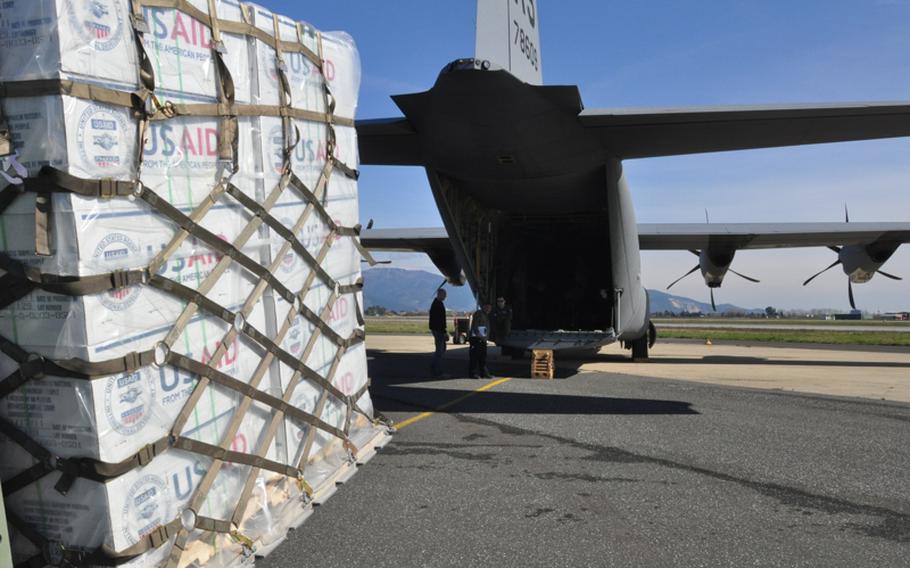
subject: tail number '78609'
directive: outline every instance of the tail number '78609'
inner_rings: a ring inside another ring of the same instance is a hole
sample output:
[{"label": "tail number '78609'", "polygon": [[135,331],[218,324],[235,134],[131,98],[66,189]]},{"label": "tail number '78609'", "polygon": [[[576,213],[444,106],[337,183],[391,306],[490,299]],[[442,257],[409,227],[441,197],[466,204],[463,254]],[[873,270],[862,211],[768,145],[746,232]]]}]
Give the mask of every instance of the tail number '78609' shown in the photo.
[{"label": "tail number '78609'", "polygon": [[538,49],[530,35],[526,33],[517,20],[512,20],[515,27],[515,33],[513,42],[521,51],[523,53],[536,71],[538,68]]},{"label": "tail number '78609'", "polygon": [[[534,69],[538,70],[539,63],[538,48],[535,44],[535,40],[536,34],[526,32],[523,24],[527,24],[533,32],[536,27],[536,12],[534,0],[513,0],[516,6],[510,13],[516,16],[513,20],[514,30],[514,36],[513,43],[525,56]],[[520,3],[522,17],[517,14],[517,7]]]}]

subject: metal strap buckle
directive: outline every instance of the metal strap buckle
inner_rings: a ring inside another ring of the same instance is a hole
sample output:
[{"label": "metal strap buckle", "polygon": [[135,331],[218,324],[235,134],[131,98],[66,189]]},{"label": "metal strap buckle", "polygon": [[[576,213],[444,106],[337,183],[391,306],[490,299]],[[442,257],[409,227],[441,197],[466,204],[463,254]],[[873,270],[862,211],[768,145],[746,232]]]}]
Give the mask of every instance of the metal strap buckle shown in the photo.
[{"label": "metal strap buckle", "polygon": [[133,28],[140,33],[145,34],[150,33],[150,29],[147,21],[144,16],[145,15],[134,13],[130,17]]},{"label": "metal strap buckle", "polygon": [[39,379],[44,377],[45,372],[44,370],[45,358],[37,353],[29,353],[25,361],[19,365],[20,374],[27,379]]},{"label": "metal strap buckle", "polygon": [[98,194],[101,199],[110,199],[117,195],[116,190],[117,181],[112,178],[103,178],[98,181]]}]

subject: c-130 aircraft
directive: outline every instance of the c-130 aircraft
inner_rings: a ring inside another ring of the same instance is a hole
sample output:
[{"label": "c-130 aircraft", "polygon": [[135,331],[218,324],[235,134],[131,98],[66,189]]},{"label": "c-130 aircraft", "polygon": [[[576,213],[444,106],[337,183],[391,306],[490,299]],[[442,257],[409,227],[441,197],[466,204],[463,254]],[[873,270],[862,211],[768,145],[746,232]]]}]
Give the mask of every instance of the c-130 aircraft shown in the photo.
[{"label": "c-130 aircraft", "polygon": [[640,272],[640,250],[685,250],[699,257],[697,266],[712,294],[730,269],[736,251],[744,249],[829,246],[839,257],[825,271],[840,264],[848,277],[849,301],[854,304],[852,284],[866,282],[877,273],[897,279],[879,269],[910,236],[910,223],[842,223],[638,224],[622,166],[625,159],[909,136],[910,104],[881,104],[721,107],[641,110],[584,109],[577,87],[543,85],[536,0],[478,0],[475,56],[446,64],[430,91],[393,96],[404,117],[357,121],[361,164],[424,166],[445,228],[366,230],[361,242],[373,251],[416,251],[425,252],[451,285],[470,284],[477,298],[508,297],[513,307],[513,332],[499,344],[517,351],[533,348],[591,350],[618,340],[631,349],[633,359],[644,361],[657,338]]}]

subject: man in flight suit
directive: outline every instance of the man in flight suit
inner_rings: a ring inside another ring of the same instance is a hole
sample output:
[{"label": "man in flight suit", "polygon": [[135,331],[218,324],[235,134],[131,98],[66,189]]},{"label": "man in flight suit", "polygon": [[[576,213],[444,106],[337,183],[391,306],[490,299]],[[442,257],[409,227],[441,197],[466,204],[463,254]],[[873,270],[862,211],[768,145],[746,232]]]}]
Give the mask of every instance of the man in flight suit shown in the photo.
[{"label": "man in flight suit", "polygon": [[506,305],[505,297],[499,296],[496,301],[496,305],[491,312],[490,319],[492,330],[490,339],[498,344],[502,342],[511,333],[512,311],[510,307]]},{"label": "man in flight suit", "polygon": [[492,378],[486,367],[486,361],[487,341],[489,337],[490,329],[489,315],[491,310],[491,304],[488,302],[484,302],[481,309],[475,311],[472,317],[469,338],[469,377],[474,378]]}]

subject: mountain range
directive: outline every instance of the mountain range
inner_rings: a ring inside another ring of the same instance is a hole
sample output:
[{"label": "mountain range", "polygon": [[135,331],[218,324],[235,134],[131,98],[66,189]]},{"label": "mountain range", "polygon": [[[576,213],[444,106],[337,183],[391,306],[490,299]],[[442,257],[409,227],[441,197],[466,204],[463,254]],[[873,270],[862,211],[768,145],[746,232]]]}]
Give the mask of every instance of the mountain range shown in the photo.
[{"label": "mountain range", "polygon": [[[365,307],[380,306],[392,311],[403,312],[427,311],[437,289],[442,281],[442,276],[420,270],[409,270],[397,268],[372,268],[363,272],[364,282],[364,299]],[[656,290],[648,290],[650,301],[650,309],[652,313],[670,312],[679,314],[712,313],[710,304]],[[445,304],[448,309],[456,311],[470,311],[475,309],[475,301],[469,286],[455,287],[447,285],[448,297]],[[717,313],[734,312],[753,313],[763,310],[743,308],[730,304],[717,304]]]}]

